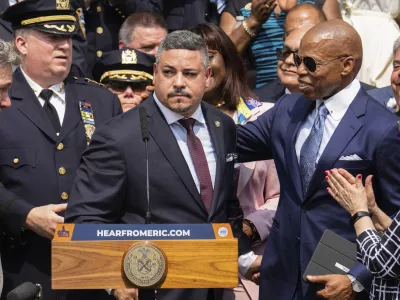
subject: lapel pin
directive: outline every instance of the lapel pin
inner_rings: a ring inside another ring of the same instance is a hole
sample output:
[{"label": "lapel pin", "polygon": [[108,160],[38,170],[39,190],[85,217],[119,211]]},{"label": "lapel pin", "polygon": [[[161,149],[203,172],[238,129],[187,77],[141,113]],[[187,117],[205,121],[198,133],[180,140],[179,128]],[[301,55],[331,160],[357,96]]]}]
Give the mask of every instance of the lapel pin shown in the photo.
[{"label": "lapel pin", "polygon": [[221,125],[219,121],[215,121],[215,123],[214,123],[217,128],[219,128]]}]

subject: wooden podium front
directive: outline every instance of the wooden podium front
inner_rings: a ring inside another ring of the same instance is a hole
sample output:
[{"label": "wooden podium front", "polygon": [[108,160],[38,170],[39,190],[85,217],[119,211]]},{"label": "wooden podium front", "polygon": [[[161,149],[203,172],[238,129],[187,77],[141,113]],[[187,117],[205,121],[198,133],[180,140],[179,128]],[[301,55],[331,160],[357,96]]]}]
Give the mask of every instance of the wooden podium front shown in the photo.
[{"label": "wooden podium front", "polygon": [[52,289],[87,289],[128,288],[137,287],[128,280],[124,272],[124,256],[128,249],[137,243],[148,242],[160,248],[166,256],[167,268],[165,278],[152,288],[232,288],[238,285],[238,241],[234,238],[229,224],[166,224],[134,225],[72,224],[59,224],[52,245]]}]

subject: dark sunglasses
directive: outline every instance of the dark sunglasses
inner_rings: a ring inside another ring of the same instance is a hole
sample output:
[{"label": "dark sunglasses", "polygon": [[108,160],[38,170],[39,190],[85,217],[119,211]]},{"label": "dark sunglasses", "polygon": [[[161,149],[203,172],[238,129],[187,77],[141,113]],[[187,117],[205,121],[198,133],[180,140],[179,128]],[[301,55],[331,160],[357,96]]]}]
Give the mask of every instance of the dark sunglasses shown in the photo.
[{"label": "dark sunglasses", "polygon": [[276,51],[277,58],[280,60],[285,60],[292,54],[296,55],[297,51],[293,51],[289,49],[287,49],[277,48]]},{"label": "dark sunglasses", "polygon": [[146,91],[146,86],[151,85],[151,81],[135,82],[112,81],[111,81],[105,84],[107,88],[111,89],[116,93],[123,93],[129,86],[134,92],[137,91],[143,92]]},{"label": "dark sunglasses", "polygon": [[[294,54],[294,62],[297,68],[303,63],[304,63],[305,67],[311,72],[315,72],[317,68],[317,64],[314,58],[306,56],[305,57],[301,57],[297,54]],[[342,56],[336,57],[332,59],[325,62],[324,64],[320,64],[320,65],[325,66],[334,61],[338,59],[342,59],[343,58],[348,57],[348,55],[344,55]]]}]

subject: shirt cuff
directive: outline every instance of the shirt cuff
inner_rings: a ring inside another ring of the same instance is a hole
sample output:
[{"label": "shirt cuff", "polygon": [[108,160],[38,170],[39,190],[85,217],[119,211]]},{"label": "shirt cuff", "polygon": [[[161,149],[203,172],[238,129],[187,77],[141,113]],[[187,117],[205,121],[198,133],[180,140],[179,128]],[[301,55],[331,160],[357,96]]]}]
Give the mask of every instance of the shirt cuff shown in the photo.
[{"label": "shirt cuff", "polygon": [[253,253],[255,252],[251,251],[247,253],[240,256],[239,256],[238,260],[239,270],[239,274],[243,276],[243,278],[255,260],[257,259],[258,255],[257,255]]},{"label": "shirt cuff", "polygon": [[114,289],[105,289],[108,294],[112,296],[112,290]]},{"label": "shirt cuff", "polygon": [[353,290],[358,293],[364,290],[364,288],[361,284],[361,283],[358,282],[355,277],[349,274],[347,274],[347,275],[351,282]]}]

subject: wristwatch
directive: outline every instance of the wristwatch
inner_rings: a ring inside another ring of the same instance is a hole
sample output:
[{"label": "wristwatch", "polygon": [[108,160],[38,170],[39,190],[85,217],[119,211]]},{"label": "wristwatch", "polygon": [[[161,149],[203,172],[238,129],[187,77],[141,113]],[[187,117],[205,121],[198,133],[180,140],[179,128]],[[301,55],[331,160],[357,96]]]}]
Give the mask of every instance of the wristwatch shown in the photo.
[{"label": "wristwatch", "polygon": [[364,287],[357,281],[355,277],[349,274],[347,274],[348,277],[351,282],[353,291],[357,292],[358,293],[364,290]]},{"label": "wristwatch", "polygon": [[261,240],[260,236],[257,229],[254,224],[249,220],[244,218],[243,223],[247,224],[250,228],[253,234],[252,235],[251,241],[252,245],[254,245],[260,242]]},{"label": "wristwatch", "polygon": [[353,225],[360,219],[363,217],[367,216],[371,217],[371,214],[369,212],[365,211],[359,211],[357,212],[351,217],[351,221]]}]

